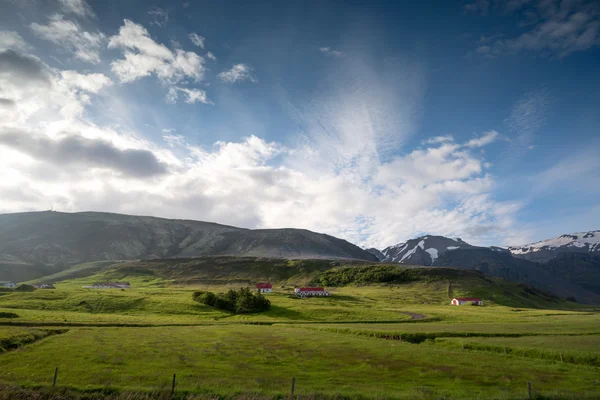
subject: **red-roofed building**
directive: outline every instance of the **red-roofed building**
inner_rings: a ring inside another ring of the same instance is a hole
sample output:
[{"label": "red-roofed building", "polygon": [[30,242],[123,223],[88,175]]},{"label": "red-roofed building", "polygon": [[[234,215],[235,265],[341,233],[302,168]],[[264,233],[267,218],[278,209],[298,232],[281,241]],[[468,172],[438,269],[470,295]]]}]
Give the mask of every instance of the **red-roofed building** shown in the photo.
[{"label": "red-roofed building", "polygon": [[451,301],[451,305],[483,305],[483,300],[479,298],[472,298],[468,297],[470,298],[455,298]]},{"label": "red-roofed building", "polygon": [[330,296],[330,293],[327,291],[322,287],[306,287],[302,288],[295,288],[294,291],[297,296],[302,297],[323,296]]},{"label": "red-roofed building", "polygon": [[274,290],[272,290],[272,285],[269,283],[258,283],[256,286],[257,291],[261,293],[270,293]]}]

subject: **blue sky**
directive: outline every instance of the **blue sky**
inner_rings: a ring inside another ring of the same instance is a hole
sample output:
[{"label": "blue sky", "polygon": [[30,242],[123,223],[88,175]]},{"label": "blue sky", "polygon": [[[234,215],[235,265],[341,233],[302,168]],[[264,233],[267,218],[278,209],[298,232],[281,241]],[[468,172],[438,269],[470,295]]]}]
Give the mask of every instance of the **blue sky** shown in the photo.
[{"label": "blue sky", "polygon": [[395,2],[245,2],[219,1],[135,2],[64,0],[0,2],[0,156],[0,213],[54,208],[63,211],[97,210],[207,220],[251,228],[299,227],[336,235],[364,246],[385,247],[424,233],[457,236],[476,244],[520,244],[569,232],[596,229],[600,226],[600,73],[600,7],[592,1],[530,1],[422,2],[408,6]]}]

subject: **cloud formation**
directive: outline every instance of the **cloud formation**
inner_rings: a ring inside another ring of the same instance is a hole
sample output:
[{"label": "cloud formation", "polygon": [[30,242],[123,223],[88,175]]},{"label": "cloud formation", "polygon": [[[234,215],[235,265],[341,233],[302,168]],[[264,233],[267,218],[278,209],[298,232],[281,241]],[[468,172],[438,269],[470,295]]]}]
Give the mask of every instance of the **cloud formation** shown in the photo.
[{"label": "cloud formation", "polygon": [[168,12],[165,10],[157,7],[148,11],[148,13],[152,18],[152,22],[149,24],[161,27],[165,27],[167,23],[169,18]]},{"label": "cloud formation", "polygon": [[[559,2],[543,0],[535,1],[518,1],[496,2],[496,8],[507,14],[513,15],[518,12],[525,16],[521,23],[522,33],[515,36],[509,36],[497,37],[487,43],[480,43],[475,52],[488,57],[496,57],[503,54],[512,54],[527,51],[537,52],[562,58],[574,52],[583,51],[600,45],[600,7],[596,1],[567,1]],[[490,7],[490,2],[486,0],[478,0],[477,2],[466,5],[465,9],[486,15]]]},{"label": "cloud formation", "polygon": [[58,0],[62,7],[62,10],[66,13],[72,13],[80,17],[91,16],[95,16],[91,8],[87,3],[86,0]]},{"label": "cloud formation", "polygon": [[320,46],[319,51],[327,56],[338,57],[340,57],[344,55],[344,53],[340,51],[333,49],[329,47],[321,47]]},{"label": "cloud formation", "polygon": [[547,113],[551,100],[549,93],[544,89],[528,92],[519,100],[514,105],[510,115],[505,121],[509,128],[515,135],[511,143],[511,154],[517,155],[530,148],[534,144],[535,134],[545,123]]},{"label": "cloud formation", "polygon": [[31,46],[29,46],[26,42],[17,32],[13,31],[0,31],[0,51],[10,49],[19,51],[23,52],[29,50]]},{"label": "cloud formation", "polygon": [[0,144],[21,152],[28,155],[38,161],[46,162],[60,167],[72,165],[79,167],[85,167],[106,168],[132,177],[143,178],[163,174],[167,172],[166,166],[158,161],[154,154],[148,150],[130,149],[120,149],[109,142],[98,139],[89,139],[75,134],[62,136],[56,139],[51,139],[43,135],[37,135],[31,132],[6,129],[0,132]]},{"label": "cloud formation", "polygon": [[479,137],[472,139],[465,144],[468,147],[474,148],[481,147],[485,146],[492,143],[493,142],[497,139],[499,135],[497,131],[492,130],[492,131],[485,132],[484,134]]},{"label": "cloud formation", "polygon": [[167,103],[173,104],[177,103],[179,92],[183,93],[185,97],[185,102],[189,104],[193,104],[198,102],[206,104],[214,104],[208,99],[206,91],[199,89],[188,89],[186,88],[173,86],[169,90],[166,96]]},{"label": "cloud formation", "polygon": [[219,78],[223,81],[229,83],[233,83],[240,82],[244,81],[257,82],[257,80],[253,74],[253,68],[247,64],[236,64],[229,70],[224,71],[218,74]]},{"label": "cloud formation", "polygon": [[105,36],[100,32],[93,33],[85,31],[76,23],[69,20],[65,20],[63,16],[59,14],[55,14],[50,17],[50,22],[46,25],[32,23],[30,27],[36,35],[51,42],[61,48],[74,54],[75,58],[88,63],[97,64],[100,62],[100,52],[105,42]]},{"label": "cloud formation", "polygon": [[205,39],[207,39],[205,37],[201,36],[196,33],[190,33],[188,36],[190,40],[191,40],[193,44],[201,48],[204,48]]},{"label": "cloud formation", "polygon": [[121,82],[131,82],[143,77],[154,75],[166,83],[176,83],[186,78],[196,81],[202,80],[205,72],[204,58],[193,52],[189,52],[178,49],[172,51],[164,45],[156,42],[150,37],[149,33],[144,27],[129,20],[124,20],[124,24],[120,29],[118,34],[109,38],[108,48],[123,49],[124,58],[113,61],[111,67],[113,72]]}]

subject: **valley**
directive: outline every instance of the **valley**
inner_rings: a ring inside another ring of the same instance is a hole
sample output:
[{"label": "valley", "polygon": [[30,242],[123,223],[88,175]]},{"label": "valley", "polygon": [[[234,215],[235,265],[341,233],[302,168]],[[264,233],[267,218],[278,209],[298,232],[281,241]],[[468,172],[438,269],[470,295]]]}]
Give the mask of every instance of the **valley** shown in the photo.
[{"label": "valley", "polygon": [[[526,398],[528,381],[539,398],[592,399],[599,395],[597,375],[600,367],[600,310],[595,306],[578,304],[535,289],[476,272],[452,268],[427,268],[361,261],[259,258],[214,256],[190,259],[152,260],[76,265],[53,278],[55,288],[31,291],[3,290],[0,294],[0,315],[18,315],[0,319],[0,389],[22,399],[34,393],[52,393],[53,373],[58,366],[57,385],[67,399],[98,395],[126,399],[171,398],[173,373],[176,377],[175,398],[190,399],[205,397],[268,398],[288,396],[295,377],[295,397],[392,398],[419,399]],[[197,290],[221,292],[266,281],[273,283],[274,293],[266,294],[272,308],[262,313],[234,315],[193,301],[192,293]],[[326,282],[331,297],[299,298],[293,295],[293,286],[316,285]],[[82,289],[84,285],[109,281],[130,282],[131,289]],[[483,299],[485,306],[450,306],[451,298],[474,295]]]}]

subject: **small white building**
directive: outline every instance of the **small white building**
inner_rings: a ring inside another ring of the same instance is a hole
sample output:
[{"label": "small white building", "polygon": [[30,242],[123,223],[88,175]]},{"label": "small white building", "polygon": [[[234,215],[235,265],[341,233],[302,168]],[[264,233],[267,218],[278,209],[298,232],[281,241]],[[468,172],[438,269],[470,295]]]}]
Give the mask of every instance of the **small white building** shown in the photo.
[{"label": "small white building", "polygon": [[261,293],[271,293],[273,292],[272,288],[272,284],[268,283],[258,283],[256,286],[256,290]]},{"label": "small white building", "polygon": [[484,304],[482,299],[478,298],[455,298],[451,300],[451,305],[482,305]]},{"label": "small white building", "polygon": [[331,296],[330,295],[329,291],[326,291],[325,288],[321,287],[305,287],[303,288],[295,288],[294,291],[297,296],[302,297],[327,296]]},{"label": "small white building", "polygon": [[93,285],[83,286],[83,288],[90,289],[126,289],[130,288],[130,286],[129,282],[109,282],[105,283],[98,283]]},{"label": "small white building", "polygon": [[16,288],[17,285],[14,282],[10,281],[0,281],[0,287],[5,288],[9,288],[13,289]]}]

